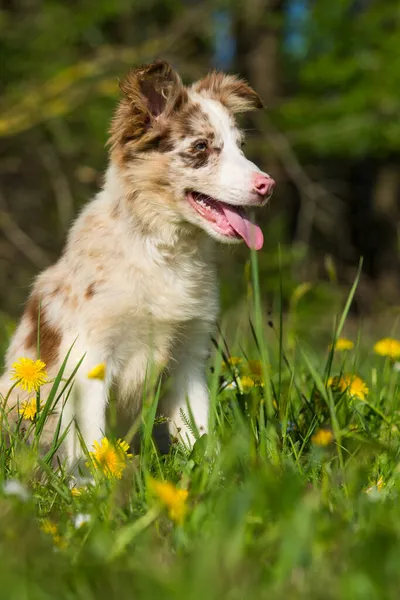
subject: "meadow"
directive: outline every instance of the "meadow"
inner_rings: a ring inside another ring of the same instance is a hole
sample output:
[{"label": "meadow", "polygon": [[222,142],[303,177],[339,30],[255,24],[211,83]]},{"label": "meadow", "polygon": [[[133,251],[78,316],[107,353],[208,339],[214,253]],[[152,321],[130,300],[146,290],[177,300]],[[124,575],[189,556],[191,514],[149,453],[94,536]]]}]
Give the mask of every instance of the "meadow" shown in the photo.
[{"label": "meadow", "polygon": [[[0,597],[9,600],[142,599],[226,599],[267,598],[367,600],[398,597],[400,548],[399,389],[400,344],[390,328],[374,340],[364,340],[361,329],[346,327],[361,272],[326,329],[327,344],[314,344],[296,335],[298,307],[308,290],[307,284],[298,285],[287,308],[277,307],[272,316],[265,313],[256,260],[253,255],[246,304],[241,310],[242,320],[227,316],[216,333],[209,369],[209,384],[212,403],[209,434],[198,437],[193,449],[174,439],[169,454],[160,455],[152,438],[160,387],[156,384],[147,390],[142,417],[137,426],[141,440],[140,450],[132,454],[125,441],[117,439],[112,427],[97,448],[87,449],[87,466],[92,478],[77,487],[56,454],[63,437],[59,430],[45,454],[40,448],[40,440],[47,415],[70,391],[73,380],[64,378],[65,361],[47,399],[40,398],[40,377],[46,377],[45,365],[20,362],[14,367],[15,385],[33,388],[33,402],[19,407],[20,418],[15,431],[8,425],[4,398],[1,419],[3,433],[0,457]],[[102,365],[90,377],[104,377]]]}]

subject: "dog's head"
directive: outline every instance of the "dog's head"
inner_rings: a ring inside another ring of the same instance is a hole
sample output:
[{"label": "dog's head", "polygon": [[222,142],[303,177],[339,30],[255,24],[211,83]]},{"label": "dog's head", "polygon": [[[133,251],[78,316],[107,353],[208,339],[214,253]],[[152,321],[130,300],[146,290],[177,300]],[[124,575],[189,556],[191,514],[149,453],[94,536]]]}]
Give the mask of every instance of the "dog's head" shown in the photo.
[{"label": "dog's head", "polygon": [[[275,184],[272,178],[245,157],[242,149],[243,135],[236,125],[235,114],[262,107],[261,100],[254,90],[244,81],[234,76],[214,72],[189,87],[184,86],[179,76],[167,62],[159,61],[132,71],[120,85],[123,95],[112,123],[110,140],[112,157],[132,192],[132,202],[140,202],[141,191],[147,195],[152,220],[160,211],[164,219],[191,224],[200,227],[219,241],[234,242],[244,239],[248,246],[257,249],[262,248],[263,236],[259,226],[251,224],[245,208],[265,205],[271,195]],[[144,207],[139,211],[144,214]]]}]

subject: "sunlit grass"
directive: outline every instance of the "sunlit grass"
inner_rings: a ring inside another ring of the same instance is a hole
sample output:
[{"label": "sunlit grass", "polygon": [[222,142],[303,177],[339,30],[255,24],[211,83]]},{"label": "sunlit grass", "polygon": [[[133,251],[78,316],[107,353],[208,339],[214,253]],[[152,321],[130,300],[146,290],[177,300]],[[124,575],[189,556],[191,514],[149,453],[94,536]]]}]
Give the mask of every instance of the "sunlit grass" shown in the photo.
[{"label": "sunlit grass", "polygon": [[[325,347],[314,347],[298,339],[291,314],[264,315],[257,281],[257,265],[253,261],[253,278],[246,315],[247,333],[232,332],[238,324],[227,322],[216,338],[209,374],[212,410],[210,435],[199,437],[192,450],[175,439],[168,455],[160,455],[152,439],[159,387],[145,407],[139,428],[143,444],[132,457],[127,445],[112,432],[94,448],[88,448],[87,465],[93,476],[78,487],[57,455],[63,439],[59,423],[53,440],[44,451],[40,442],[48,417],[70,392],[73,376],[65,381],[66,358],[46,398],[41,398],[39,381],[35,403],[20,406],[18,422],[12,426],[2,402],[2,437],[0,451],[0,582],[8,600],[24,598],[127,598],[228,599],[257,598],[397,598],[400,581],[397,558],[400,554],[400,471],[399,467],[400,395],[395,338],[378,347],[363,342],[362,335],[345,338],[343,334],[355,287],[350,292]],[[90,376],[103,377],[104,369],[97,369]]]}]

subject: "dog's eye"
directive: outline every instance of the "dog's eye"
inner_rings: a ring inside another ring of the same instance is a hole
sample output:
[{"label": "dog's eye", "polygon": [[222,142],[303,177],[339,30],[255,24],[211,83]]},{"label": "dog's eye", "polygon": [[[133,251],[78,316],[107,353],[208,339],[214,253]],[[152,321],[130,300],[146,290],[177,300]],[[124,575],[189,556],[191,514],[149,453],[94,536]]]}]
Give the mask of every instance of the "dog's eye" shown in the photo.
[{"label": "dog's eye", "polygon": [[194,149],[198,151],[203,151],[207,150],[208,146],[206,141],[202,140],[200,140],[196,142],[194,146]]},{"label": "dog's eye", "polygon": [[242,140],[240,143],[240,147],[243,148],[244,148],[246,144],[246,140]]}]

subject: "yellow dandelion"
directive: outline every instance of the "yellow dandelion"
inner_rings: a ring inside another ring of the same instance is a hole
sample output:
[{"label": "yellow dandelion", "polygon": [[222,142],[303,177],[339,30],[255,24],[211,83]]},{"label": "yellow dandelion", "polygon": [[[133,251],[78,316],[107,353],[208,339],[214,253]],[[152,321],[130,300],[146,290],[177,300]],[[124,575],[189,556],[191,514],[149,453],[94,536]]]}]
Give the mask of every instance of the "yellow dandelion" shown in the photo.
[{"label": "yellow dandelion", "polygon": [[44,519],[42,522],[41,527],[42,531],[45,533],[53,536],[57,534],[57,526],[52,522],[48,519]]},{"label": "yellow dandelion", "polygon": [[12,368],[14,372],[12,374],[12,380],[16,380],[21,388],[29,392],[38,391],[40,387],[48,381],[48,377],[45,368],[45,363],[40,360],[34,360],[22,357],[17,362],[13,363]]},{"label": "yellow dandelion", "polygon": [[[94,466],[104,473],[103,474],[110,478],[114,477],[120,479],[129,459],[132,458],[132,454],[128,454],[129,446],[125,440],[118,439],[115,444],[111,443],[105,436],[100,442],[94,441],[93,450],[90,454]],[[89,462],[86,466],[90,466]]]},{"label": "yellow dandelion", "polygon": [[238,377],[239,388],[240,386],[240,391],[245,394],[250,393],[251,389],[255,387],[255,383],[254,379],[246,375],[239,378]]},{"label": "yellow dandelion", "polygon": [[67,545],[66,541],[59,535],[58,530],[56,525],[48,519],[44,519],[41,524],[41,528],[43,532],[49,535],[53,538],[53,542],[61,549],[64,549]]},{"label": "yellow dandelion", "polygon": [[329,378],[328,382],[328,386],[332,388],[333,390],[343,392],[347,392],[350,397],[358,398],[360,400],[364,400],[368,394],[369,390],[367,386],[363,380],[359,377],[353,374],[345,374],[341,376],[337,376]]},{"label": "yellow dandelion", "polygon": [[247,366],[249,371],[253,377],[254,379],[261,380],[262,378],[262,364],[260,360],[250,360],[247,362]]},{"label": "yellow dandelion", "polygon": [[328,429],[321,428],[312,436],[311,440],[313,444],[321,447],[325,447],[329,445],[333,442],[333,436],[332,432]]},{"label": "yellow dandelion", "polygon": [[101,363],[97,365],[91,370],[90,370],[87,376],[90,379],[95,379],[104,380],[105,378],[105,363]]},{"label": "yellow dandelion", "polygon": [[[350,339],[344,338],[338,338],[336,341],[334,350],[339,351],[344,351],[351,350],[354,348],[354,344]],[[328,350],[332,350],[332,345],[330,345]]]},{"label": "yellow dandelion", "polygon": [[[248,360],[247,363],[247,372],[251,379],[253,379],[254,385],[264,387],[263,374],[263,366],[261,360]],[[267,365],[267,368],[270,369],[270,365]]]},{"label": "yellow dandelion", "polygon": [[170,482],[162,482],[149,478],[148,483],[149,490],[156,496],[168,511],[169,517],[175,522],[180,524],[183,522],[188,510],[187,504],[188,492],[187,490],[179,489]]},{"label": "yellow dandelion", "polygon": [[56,545],[62,550],[66,548],[68,544],[66,543],[68,542],[59,535],[57,533],[54,537],[53,535],[53,540],[55,544]]},{"label": "yellow dandelion", "polygon": [[[32,421],[35,419],[37,412],[37,399],[34,397],[22,403],[21,404],[18,410],[19,414],[21,415],[23,419],[28,419]],[[41,403],[40,408],[41,409],[43,405]]]},{"label": "yellow dandelion", "polygon": [[400,341],[392,338],[385,338],[378,341],[374,346],[374,352],[382,356],[389,357],[393,359],[400,359]]},{"label": "yellow dandelion", "polygon": [[71,490],[71,494],[73,497],[77,497],[82,495],[82,488],[78,488],[74,487]]},{"label": "yellow dandelion", "polygon": [[228,358],[228,364],[224,362],[222,362],[222,368],[228,368],[228,366],[235,368],[236,368],[243,362],[242,359],[242,358],[234,356]]}]

